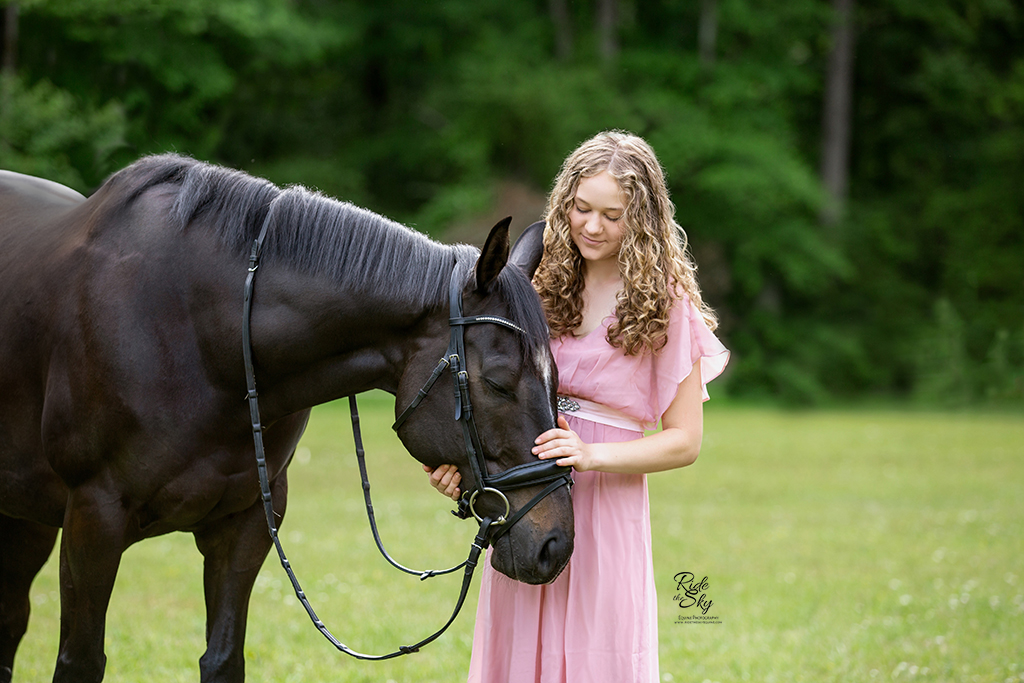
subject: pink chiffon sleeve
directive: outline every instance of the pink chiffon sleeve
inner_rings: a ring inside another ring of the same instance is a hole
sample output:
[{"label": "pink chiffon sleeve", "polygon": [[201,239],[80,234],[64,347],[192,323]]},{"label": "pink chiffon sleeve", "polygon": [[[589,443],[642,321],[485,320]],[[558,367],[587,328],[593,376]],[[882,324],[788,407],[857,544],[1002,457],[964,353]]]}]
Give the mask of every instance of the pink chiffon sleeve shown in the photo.
[{"label": "pink chiffon sleeve", "polygon": [[695,366],[700,369],[703,400],[708,400],[707,384],[722,373],[731,354],[707,326],[700,312],[686,297],[674,304],[671,312],[666,344],[654,357],[652,365],[654,402],[654,414],[660,417],[667,409],[677,394],[679,385],[690,373]]}]

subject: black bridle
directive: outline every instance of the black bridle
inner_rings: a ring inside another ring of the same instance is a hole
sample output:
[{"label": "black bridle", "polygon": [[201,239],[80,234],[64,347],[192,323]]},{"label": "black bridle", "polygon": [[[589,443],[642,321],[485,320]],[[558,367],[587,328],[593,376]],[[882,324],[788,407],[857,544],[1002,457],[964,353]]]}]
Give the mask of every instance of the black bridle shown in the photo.
[{"label": "black bridle", "polygon": [[[447,368],[451,372],[455,394],[455,420],[461,425],[468,460],[473,476],[473,488],[464,492],[459,504],[458,517],[467,518],[470,514],[482,523],[482,518],[475,510],[477,498],[486,494],[497,496],[504,505],[506,511],[491,522],[496,528],[489,540],[494,541],[505,533],[542,499],[563,485],[572,486],[571,468],[557,465],[554,460],[539,460],[515,466],[496,475],[489,474],[476,424],[469,391],[469,377],[465,359],[464,329],[467,325],[486,323],[497,324],[520,334],[526,334],[521,328],[503,317],[491,315],[463,316],[460,280],[453,272],[449,285],[450,327],[450,342],[447,350],[413,401],[398,417],[392,427],[397,432]],[[548,485],[510,517],[511,506],[505,493],[509,491],[543,484]]]},{"label": "black bridle", "polygon": [[[394,561],[384,549],[377,529],[371,501],[355,396],[349,396],[357,458],[360,466],[366,509],[376,544],[385,559],[398,569],[424,579],[465,569],[459,596],[450,618],[439,630],[415,644],[384,655],[367,655],[355,651],[336,639],[317,616],[300,585],[284,552],[275,522],[252,359],[251,328],[251,311],[254,282],[271,215],[270,209],[252,246],[244,291],[242,337],[247,390],[256,459],[262,498],[270,536],[297,597],[315,626],[336,649],[358,659],[383,660],[413,653],[438,638],[454,621],[464,604],[480,553],[546,496],[564,485],[572,487],[571,468],[556,465],[553,460],[532,462],[513,467],[497,475],[488,474],[469,396],[469,378],[465,363],[464,328],[468,324],[494,323],[523,335],[523,330],[503,317],[486,315],[463,317],[461,289],[453,271],[450,286],[450,341],[448,350],[416,397],[392,425],[396,432],[425,397],[447,367],[452,373],[456,401],[455,418],[462,427],[468,459],[474,478],[474,489],[463,494],[456,514],[465,519],[472,513],[480,525],[466,561],[452,569],[421,571],[408,569]],[[547,486],[510,517],[511,506],[504,492],[543,484]],[[497,495],[504,504],[505,512],[496,518],[482,517],[476,512],[476,500],[482,494]]]}]

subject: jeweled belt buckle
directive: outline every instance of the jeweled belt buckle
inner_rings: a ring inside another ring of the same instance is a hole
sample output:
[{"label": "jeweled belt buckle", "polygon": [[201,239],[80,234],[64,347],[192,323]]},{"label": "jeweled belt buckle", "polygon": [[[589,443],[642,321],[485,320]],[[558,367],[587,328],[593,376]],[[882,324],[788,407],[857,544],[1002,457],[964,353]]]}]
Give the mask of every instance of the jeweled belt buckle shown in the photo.
[{"label": "jeweled belt buckle", "polygon": [[557,408],[559,412],[575,412],[581,409],[580,403],[570,398],[562,396],[557,396]]}]

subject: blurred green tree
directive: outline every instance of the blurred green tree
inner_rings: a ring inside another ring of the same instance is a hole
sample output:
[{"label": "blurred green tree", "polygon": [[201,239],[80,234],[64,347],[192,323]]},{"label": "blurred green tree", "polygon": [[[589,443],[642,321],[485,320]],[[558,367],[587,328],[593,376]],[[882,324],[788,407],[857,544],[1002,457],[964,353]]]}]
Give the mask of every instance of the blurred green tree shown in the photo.
[{"label": "blurred green tree", "polygon": [[[660,155],[709,300],[722,313],[722,334],[736,354],[727,380],[730,393],[803,403],[878,393],[934,399],[951,377],[963,378],[964,400],[1021,400],[1024,316],[1024,56],[1024,9],[1010,0],[965,3],[960,0],[791,0],[723,0],[640,2],[633,0],[467,0],[363,2],[348,0],[22,0],[16,49],[16,78],[8,78],[0,118],[0,162],[90,190],[109,172],[147,152],[173,150],[240,167],[284,184],[298,182],[385,213],[437,236],[484,213],[510,179],[542,197],[564,156],[583,139],[604,128],[628,129],[647,137]],[[839,43],[851,44],[844,78],[847,133],[828,135],[827,95]],[[825,158],[845,134],[849,155],[838,185],[821,176]],[[955,326],[957,354],[942,352]],[[515,216],[520,227],[538,216]],[[846,210],[830,213],[838,196]]]}]

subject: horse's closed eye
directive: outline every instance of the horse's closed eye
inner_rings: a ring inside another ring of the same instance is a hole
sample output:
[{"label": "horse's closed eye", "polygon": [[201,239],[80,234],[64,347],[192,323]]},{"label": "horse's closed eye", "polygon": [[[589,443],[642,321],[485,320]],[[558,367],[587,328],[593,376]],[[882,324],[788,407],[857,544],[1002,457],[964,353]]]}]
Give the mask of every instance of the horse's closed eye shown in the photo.
[{"label": "horse's closed eye", "polygon": [[516,398],[514,391],[503,385],[490,379],[485,378],[485,384],[495,393],[507,400],[515,402]]}]

